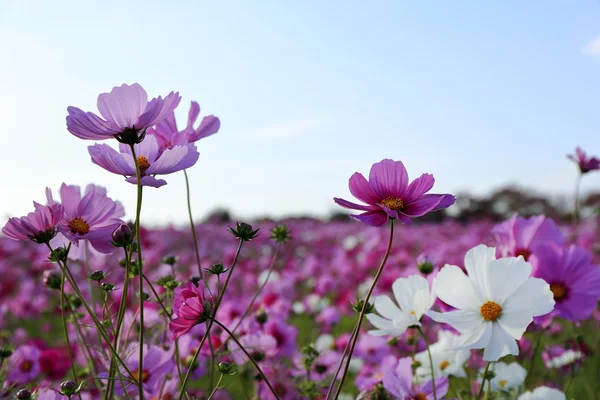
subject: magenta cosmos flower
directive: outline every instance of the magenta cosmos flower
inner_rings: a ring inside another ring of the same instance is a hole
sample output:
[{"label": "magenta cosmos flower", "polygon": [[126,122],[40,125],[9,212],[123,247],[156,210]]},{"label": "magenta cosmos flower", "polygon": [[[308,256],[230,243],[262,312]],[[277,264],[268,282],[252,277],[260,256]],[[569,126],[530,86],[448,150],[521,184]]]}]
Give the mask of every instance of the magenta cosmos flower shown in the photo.
[{"label": "magenta cosmos flower", "polygon": [[365,212],[361,214],[351,216],[369,225],[376,226],[384,225],[390,217],[398,219],[403,223],[410,223],[411,218],[423,216],[429,212],[449,207],[455,202],[455,197],[449,194],[426,194],[433,186],[435,181],[432,175],[424,174],[409,184],[409,178],[406,170],[402,162],[386,159],[374,164],[371,168],[368,182],[362,174],[357,172],[349,178],[349,187],[352,195],[368,205],[357,204],[338,198],[333,199],[340,206]]},{"label": "magenta cosmos flower", "polygon": [[576,149],[575,155],[570,154],[566,157],[578,164],[581,173],[583,174],[591,171],[600,169],[600,160],[595,157],[588,157],[584,151],[578,146]]},{"label": "magenta cosmos flower", "polygon": [[448,379],[445,377],[438,378],[434,381],[430,380],[419,385],[413,384],[412,359],[409,357],[400,359],[397,363],[392,363],[386,360],[384,369],[383,380],[384,389],[396,399],[403,400],[410,400],[417,399],[422,400],[433,399],[433,386],[435,383],[436,396],[439,399],[443,398],[447,393],[449,386]]},{"label": "magenta cosmos flower", "polygon": [[210,317],[211,307],[211,303],[205,295],[203,286],[197,287],[191,282],[187,282],[183,289],[178,289],[175,295],[172,308],[173,312],[173,318],[169,325],[169,330],[173,332],[173,340],[186,333],[195,326],[204,322]]},{"label": "magenta cosmos flower", "polygon": [[[59,231],[73,244],[78,245],[79,240],[88,240],[92,247],[102,253],[111,253],[117,249],[111,245],[112,232],[124,222],[120,219],[124,214],[122,206],[117,202],[106,196],[104,189],[93,185],[88,186],[83,197],[79,186],[63,184],[59,190],[64,214],[59,226]],[[48,190],[47,194],[49,203],[53,203],[52,194]]]},{"label": "magenta cosmos flower", "polygon": [[103,119],[90,112],[85,112],[78,108],[72,106],[68,107],[67,128],[72,134],[82,139],[99,140],[114,138],[124,143],[131,144],[138,143],[143,140],[147,128],[155,125],[167,117],[177,106],[181,98],[177,93],[171,92],[164,99],[160,96],[149,101],[146,91],[139,84],[135,83],[131,85],[124,84],[119,87],[114,87],[110,93],[103,93],[98,96],[97,107]]},{"label": "magenta cosmos flower", "polygon": [[596,308],[600,295],[600,267],[591,264],[592,256],[581,247],[572,245],[565,249],[557,246],[549,245],[540,246],[539,250],[532,259],[533,271],[533,276],[543,279],[549,284],[556,303],[552,314],[569,320],[578,321],[586,320]]},{"label": "magenta cosmos flower", "polygon": [[182,131],[178,131],[177,124],[175,118],[174,112],[172,112],[162,121],[153,128],[148,129],[148,133],[154,136],[157,140],[161,154],[165,149],[170,149],[178,145],[183,145],[194,142],[209,136],[218,132],[220,125],[220,120],[213,115],[205,116],[202,120],[197,128],[193,127],[200,113],[200,105],[196,102],[192,100],[188,116],[188,121],[187,125]]},{"label": "magenta cosmos flower", "polygon": [[14,217],[9,219],[5,226],[3,227],[2,232],[8,237],[15,240],[31,240],[39,244],[44,243],[49,243],[51,239],[55,237],[57,233],[57,228],[63,217],[64,213],[64,209],[62,205],[56,204],[51,205],[36,207],[36,210],[23,217],[18,218]]},{"label": "magenta cosmos flower", "polygon": [[[148,136],[144,141],[134,146],[137,159],[142,177],[141,182],[142,186],[160,187],[168,183],[162,179],[156,179],[154,175],[161,175],[170,174],[193,166],[199,158],[199,154],[194,144],[188,144],[174,147],[166,150],[160,155],[157,141],[154,136]],[[97,144],[88,147],[92,162],[113,173],[125,176],[128,183],[137,184],[136,171],[130,147],[122,142],[119,146],[119,152],[105,144]]]}]

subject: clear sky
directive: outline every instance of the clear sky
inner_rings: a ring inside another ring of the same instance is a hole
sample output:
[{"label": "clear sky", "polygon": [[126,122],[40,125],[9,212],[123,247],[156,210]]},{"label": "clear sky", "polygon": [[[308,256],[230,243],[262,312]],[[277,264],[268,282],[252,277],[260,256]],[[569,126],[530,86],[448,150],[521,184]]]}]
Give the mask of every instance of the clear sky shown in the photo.
[{"label": "clear sky", "polygon": [[[194,213],[198,218],[220,205],[240,216],[307,214],[324,215],[336,208],[331,197],[350,197],[346,181],[355,170],[367,173],[371,164],[387,157],[404,161],[411,178],[426,171],[436,176],[435,192],[470,191],[481,195],[508,182],[555,194],[571,194],[577,170],[564,157],[578,145],[600,156],[600,1],[345,1],[90,1],[0,0],[0,99],[3,187],[0,191],[0,218],[29,213],[32,200],[42,201],[46,185],[57,190],[62,182],[84,185],[90,182],[106,186],[111,196],[123,202],[130,216],[134,215],[135,187],[91,163],[86,148],[94,142],[80,140],[66,131],[66,109],[70,104],[95,113],[97,95],[123,83],[139,82],[153,98],[177,89],[184,98],[176,114],[182,124],[191,100],[198,100],[204,113],[219,115],[222,122],[220,133],[198,143],[200,160],[190,173]],[[143,219],[156,224],[186,222],[185,189],[181,172],[167,177],[168,186],[145,191]],[[583,190],[600,188],[600,171],[584,179]]]}]

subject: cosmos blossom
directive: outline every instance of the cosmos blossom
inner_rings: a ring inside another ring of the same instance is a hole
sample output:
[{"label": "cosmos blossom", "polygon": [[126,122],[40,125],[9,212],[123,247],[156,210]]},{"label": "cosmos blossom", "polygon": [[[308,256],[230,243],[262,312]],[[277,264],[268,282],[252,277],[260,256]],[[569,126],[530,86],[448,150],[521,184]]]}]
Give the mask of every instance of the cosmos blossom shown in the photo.
[{"label": "cosmos blossom", "polygon": [[[167,184],[166,180],[156,178],[155,175],[167,175],[191,167],[198,161],[199,154],[194,144],[188,144],[174,147],[166,150],[160,155],[157,141],[154,136],[148,136],[144,141],[133,146],[135,151],[141,174],[141,182],[142,186],[160,187]],[[137,183],[135,163],[129,146],[121,143],[118,151],[105,144],[97,144],[88,147],[92,162],[112,173],[125,176],[126,181],[133,184]]]},{"label": "cosmos blossom", "polygon": [[517,343],[534,317],[546,314],[552,311],[555,303],[549,285],[544,280],[530,277],[532,266],[521,257],[495,259],[496,248],[480,245],[467,252],[464,263],[468,276],[457,266],[445,265],[435,278],[433,288],[436,295],[447,304],[457,309],[446,313],[430,311],[426,314],[438,322],[449,324],[462,334],[458,349],[485,349],[483,359],[487,361],[495,361],[506,354],[519,355],[519,349]]},{"label": "cosmos blossom", "polygon": [[[527,371],[519,364],[515,362],[508,364],[501,362],[497,362],[493,364],[492,369],[494,376],[489,382],[491,392],[507,392],[519,387],[524,383],[527,373]],[[481,382],[483,372],[485,371],[481,371],[479,378]]]},{"label": "cosmos blossom", "polygon": [[212,115],[205,116],[196,129],[194,125],[200,113],[200,105],[196,102],[192,100],[188,116],[187,126],[183,130],[179,131],[176,122],[174,112],[170,112],[164,120],[160,122],[153,128],[149,128],[147,133],[154,136],[158,143],[160,153],[167,149],[171,149],[175,146],[194,142],[217,133],[220,127],[220,119]]},{"label": "cosmos blossom", "polygon": [[351,216],[367,224],[374,226],[380,226],[385,224],[389,218],[399,219],[403,223],[410,223],[411,218],[419,217],[433,211],[449,207],[455,202],[454,196],[447,194],[426,194],[433,186],[435,181],[432,175],[424,174],[410,183],[408,174],[402,162],[385,159],[371,166],[368,182],[362,174],[357,172],[349,178],[349,189],[353,196],[367,205],[356,204],[340,198],[333,198],[338,205],[346,208],[363,211],[363,213]]},{"label": "cosmos blossom", "polygon": [[588,157],[584,151],[579,147],[577,147],[574,155],[571,154],[567,155],[567,158],[575,162],[578,166],[582,175],[591,171],[600,169],[600,159],[593,157]]},{"label": "cosmos blossom", "polygon": [[433,385],[435,385],[437,399],[442,399],[447,393],[449,386],[447,377],[436,378],[435,381],[429,380],[419,385],[413,383],[412,360],[409,356],[401,359],[396,362],[390,362],[390,360],[383,360],[386,365],[383,369],[383,385],[386,391],[390,393],[394,399],[405,400],[417,399],[422,400],[433,399]]},{"label": "cosmos blossom", "polygon": [[135,83],[131,85],[124,84],[118,87],[114,87],[110,93],[103,93],[98,96],[97,107],[103,119],[91,112],[85,112],[78,108],[72,106],[68,107],[67,128],[73,135],[82,139],[95,140],[103,140],[113,138],[128,144],[138,143],[143,140],[147,128],[156,125],[168,116],[178,106],[180,99],[178,93],[170,92],[164,99],[160,96],[149,101],[146,91],[139,84]]},{"label": "cosmos blossom", "polygon": [[205,295],[203,286],[198,287],[191,282],[187,282],[185,286],[176,290],[172,308],[173,310],[173,318],[169,325],[169,329],[173,334],[172,339],[174,340],[191,330],[195,326],[207,320],[210,316],[211,308],[211,304],[209,300]]},{"label": "cosmos blossom", "polygon": [[539,245],[554,244],[559,246],[563,245],[565,238],[560,229],[553,220],[543,215],[526,218],[520,217],[515,213],[511,218],[495,226],[492,230],[497,250],[498,257],[513,257],[522,256],[527,262],[531,256],[536,254],[536,249]]},{"label": "cosmos blossom", "polygon": [[[466,377],[466,373],[464,369],[464,365],[470,356],[470,350],[455,350],[460,340],[459,336],[449,331],[443,330],[438,330],[438,341],[429,347],[431,353],[434,369],[435,376],[449,376]],[[419,365],[414,373],[422,379],[431,379],[431,364],[427,352],[426,351],[415,354],[415,360],[419,362]]]},{"label": "cosmos blossom", "polygon": [[531,392],[529,391],[525,392],[518,397],[518,400],[566,400],[566,396],[564,393],[557,389],[544,386],[540,386]]},{"label": "cosmos blossom", "polygon": [[37,243],[49,243],[51,239],[56,237],[58,225],[62,219],[64,214],[64,209],[62,205],[56,204],[38,207],[34,211],[25,216],[19,218],[15,217],[10,218],[1,231],[8,237],[15,240],[31,240]]}]

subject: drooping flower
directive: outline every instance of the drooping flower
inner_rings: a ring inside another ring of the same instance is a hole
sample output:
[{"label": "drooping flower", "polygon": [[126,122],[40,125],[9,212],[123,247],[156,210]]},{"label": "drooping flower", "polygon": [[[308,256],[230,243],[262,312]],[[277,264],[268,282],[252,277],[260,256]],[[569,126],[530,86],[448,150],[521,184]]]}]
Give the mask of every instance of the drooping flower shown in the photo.
[{"label": "drooping flower", "polygon": [[[120,218],[124,215],[122,205],[106,196],[104,189],[92,185],[87,187],[83,197],[80,187],[75,185],[67,185],[63,183],[59,191],[64,212],[64,216],[59,226],[59,231],[70,241],[76,245],[82,240],[88,240],[92,247],[102,253],[111,253],[117,249],[111,245],[112,232],[123,223]],[[47,201],[53,202],[51,192]]]},{"label": "drooping flower", "polygon": [[[191,167],[197,162],[199,154],[194,144],[188,144],[174,147],[159,154],[158,144],[154,136],[148,136],[143,142],[134,146],[135,151],[141,174],[141,182],[142,186],[160,187],[167,184],[165,180],[155,178],[155,175],[167,175]],[[122,143],[119,146],[119,152],[105,144],[97,144],[88,147],[92,162],[113,173],[125,176],[126,181],[133,184],[137,183],[135,163],[129,146]]]},{"label": "drooping flower", "polygon": [[588,157],[584,151],[578,146],[576,149],[575,155],[569,154],[567,158],[575,162],[578,166],[582,175],[593,170],[600,169],[600,159],[593,157]]},{"label": "drooping flower", "polygon": [[429,284],[425,278],[419,275],[412,275],[406,278],[399,278],[392,284],[392,290],[399,307],[395,304],[389,296],[385,295],[377,296],[374,303],[376,311],[383,317],[373,314],[367,314],[368,320],[379,330],[370,330],[369,334],[378,336],[385,335],[399,336],[412,326],[420,326],[420,319],[431,307],[435,301],[436,297],[430,290]]},{"label": "drooping flower", "polygon": [[465,266],[468,276],[457,266],[445,265],[435,278],[433,288],[436,295],[447,304],[457,309],[446,313],[430,311],[426,314],[436,321],[449,324],[462,334],[458,348],[475,349],[485,349],[483,358],[487,361],[495,361],[506,354],[519,355],[519,350],[516,340],[520,339],[534,316],[544,315],[552,311],[554,304],[553,295],[548,284],[544,280],[530,277],[532,266],[520,257],[501,258],[497,260],[495,256],[495,248],[480,245],[468,251],[465,257]]},{"label": "drooping flower", "polygon": [[543,279],[549,284],[556,303],[554,310],[551,314],[574,321],[587,320],[596,308],[600,297],[600,267],[591,264],[592,256],[584,249],[578,246],[572,245],[565,249],[557,246],[543,245],[532,262],[533,268],[533,276]]},{"label": "drooping flower", "polygon": [[68,107],[67,128],[72,134],[79,138],[91,140],[100,140],[115,138],[121,142],[129,144],[140,143],[144,138],[146,129],[157,124],[167,117],[177,106],[181,98],[178,93],[170,92],[164,99],[160,96],[149,101],[146,91],[139,84],[135,83],[131,85],[124,84],[119,87],[114,87],[110,93],[103,93],[98,96],[97,107],[104,120],[91,112],[85,112],[78,108],[72,106]]},{"label": "drooping flower", "polygon": [[415,399],[424,400],[433,399],[433,386],[435,383],[436,396],[439,400],[446,395],[449,385],[447,377],[436,378],[434,381],[429,380],[420,385],[413,384],[412,361],[410,357],[400,359],[396,362],[390,359],[384,360],[385,367],[383,369],[383,385],[386,391],[393,396],[394,399],[405,400],[411,400]]},{"label": "drooping flower", "polygon": [[218,132],[220,125],[220,120],[212,114],[204,117],[197,128],[193,127],[200,113],[200,105],[196,102],[192,100],[188,116],[188,121],[187,125],[183,130],[179,131],[176,122],[174,112],[172,112],[162,121],[153,128],[148,129],[147,133],[156,137],[158,144],[160,153],[167,149],[170,149],[178,145],[183,145],[194,142],[209,136]]},{"label": "drooping flower", "polygon": [[210,317],[211,307],[211,302],[205,295],[203,286],[196,287],[192,282],[187,282],[185,286],[176,289],[175,296],[173,303],[173,318],[169,324],[169,330],[173,332],[172,340],[174,340],[191,330],[195,326],[204,322]]},{"label": "drooping flower", "polygon": [[511,218],[495,226],[492,230],[495,240],[495,244],[498,251],[498,256],[503,257],[512,257],[523,256],[525,261],[529,261],[530,256],[536,254],[536,248],[541,245],[550,244],[555,244],[561,247],[565,240],[564,236],[555,222],[551,219],[543,215],[527,218],[520,217],[515,213]]},{"label": "drooping flower", "polygon": [[15,240],[31,240],[37,243],[49,243],[51,239],[55,237],[57,233],[57,228],[64,215],[64,209],[62,205],[56,204],[48,206],[36,207],[35,211],[25,216],[19,218],[15,217],[10,218],[1,231],[8,237]]},{"label": "drooping flower", "polygon": [[[458,345],[459,336],[449,331],[441,330],[438,333],[438,341],[429,347],[433,363],[435,376],[437,377],[444,376],[449,376],[466,377],[466,373],[463,366],[470,356],[470,350],[455,350]],[[420,379],[431,379],[431,366],[427,352],[425,351],[415,355],[415,360],[420,363],[415,372]]]},{"label": "drooping flower", "polygon": [[424,174],[410,183],[407,172],[402,162],[386,159],[372,165],[368,182],[363,175],[357,172],[350,177],[349,182],[350,193],[355,197],[367,205],[356,204],[340,198],[334,198],[335,203],[343,207],[366,212],[351,216],[369,225],[376,226],[384,225],[391,218],[399,219],[402,223],[410,223],[411,218],[419,217],[433,211],[449,207],[455,202],[454,196],[447,194],[426,194],[433,186],[435,181],[432,175]]},{"label": "drooping flower", "polygon": [[564,393],[557,389],[544,386],[540,386],[532,392],[529,391],[525,392],[518,397],[518,400],[566,400],[566,396]]},{"label": "drooping flower", "polygon": [[[523,384],[527,374],[527,371],[521,365],[516,362],[509,364],[502,362],[497,362],[493,364],[492,369],[494,377],[489,381],[485,382],[490,385],[490,390],[493,392],[507,392],[519,387]],[[479,379],[481,382],[481,376],[483,372],[482,370]]]}]

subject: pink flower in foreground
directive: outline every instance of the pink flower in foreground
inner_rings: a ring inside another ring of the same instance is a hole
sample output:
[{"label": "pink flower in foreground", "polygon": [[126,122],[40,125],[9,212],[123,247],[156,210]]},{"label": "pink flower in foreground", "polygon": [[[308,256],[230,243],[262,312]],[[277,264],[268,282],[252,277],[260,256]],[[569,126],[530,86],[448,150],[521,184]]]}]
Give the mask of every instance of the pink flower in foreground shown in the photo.
[{"label": "pink flower in foreground", "polygon": [[395,362],[391,358],[384,360],[383,385],[386,391],[392,395],[394,399],[406,400],[417,399],[422,400],[433,399],[433,387],[435,384],[436,393],[436,397],[440,399],[444,397],[448,391],[449,385],[448,378],[444,377],[437,378],[433,381],[429,380],[420,384],[413,383],[412,360],[410,357],[403,358]]},{"label": "pink flower in foreground", "polygon": [[211,303],[205,295],[203,286],[197,287],[191,282],[187,282],[184,288],[177,288],[173,302],[173,318],[169,325],[169,330],[173,332],[173,340],[188,332],[195,326],[204,322],[210,317],[211,309]]},{"label": "pink flower in foreground", "polygon": [[64,209],[62,205],[56,204],[37,207],[35,211],[30,213],[26,216],[18,218],[14,217],[9,219],[5,226],[3,227],[2,232],[8,237],[15,240],[31,240],[37,243],[49,243],[52,238],[56,237],[58,223],[62,220],[64,213]]},{"label": "pink flower in foreground", "polygon": [[433,211],[449,207],[455,202],[455,196],[448,194],[426,194],[433,186],[435,181],[432,175],[424,174],[410,183],[407,172],[402,162],[386,159],[374,164],[371,168],[368,182],[362,174],[357,172],[349,178],[349,188],[352,195],[368,205],[357,204],[338,198],[333,199],[340,206],[365,212],[361,214],[351,216],[369,225],[376,226],[384,225],[391,218],[399,219],[403,223],[410,223],[411,218],[419,217]]},{"label": "pink flower in foreground", "polygon": [[162,121],[153,128],[148,129],[148,133],[156,137],[159,147],[161,154],[165,149],[170,149],[178,145],[183,145],[194,142],[209,136],[218,132],[220,125],[220,119],[212,115],[205,116],[197,128],[193,127],[200,113],[200,105],[196,102],[192,100],[188,116],[188,121],[187,125],[183,130],[179,131],[176,122],[174,112],[172,112]]},{"label": "pink flower in foreground", "polygon": [[164,99],[160,96],[149,101],[146,91],[139,84],[135,83],[131,85],[124,84],[119,87],[114,87],[110,93],[103,93],[98,96],[97,107],[104,120],[91,112],[85,112],[78,108],[71,106],[67,109],[69,114],[66,118],[68,131],[77,137],[90,140],[101,140],[115,138],[123,143],[132,144],[142,142],[146,129],[157,124],[167,117],[177,106],[181,98],[178,93],[170,92]]},{"label": "pink flower in foreground", "polygon": [[591,171],[600,169],[600,160],[595,157],[588,157],[584,151],[579,147],[577,147],[575,155],[570,154],[566,157],[578,164],[581,173],[583,174]]}]

